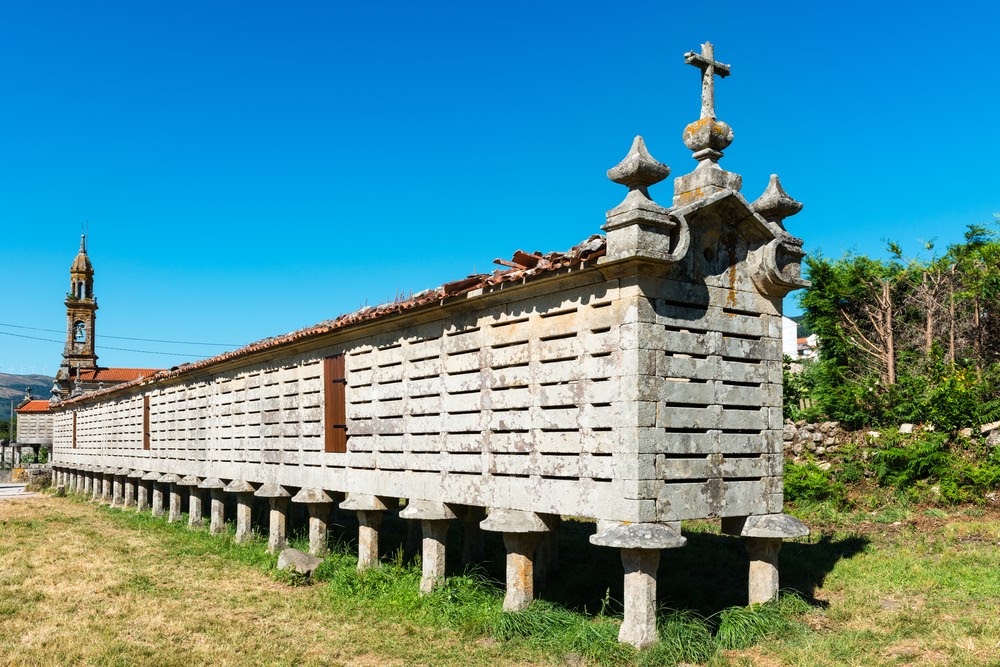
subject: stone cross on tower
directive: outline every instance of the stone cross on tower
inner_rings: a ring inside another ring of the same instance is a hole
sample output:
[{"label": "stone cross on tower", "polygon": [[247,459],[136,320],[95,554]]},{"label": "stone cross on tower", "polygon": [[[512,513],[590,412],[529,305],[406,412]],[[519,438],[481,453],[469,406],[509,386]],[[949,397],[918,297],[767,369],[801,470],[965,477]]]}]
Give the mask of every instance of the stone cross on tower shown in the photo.
[{"label": "stone cross on tower", "polygon": [[685,53],[685,62],[702,70],[702,106],[700,119],[715,118],[714,99],[714,76],[718,75],[722,79],[730,74],[730,65],[714,60],[714,45],[707,41],[702,45],[702,53],[689,52]]}]

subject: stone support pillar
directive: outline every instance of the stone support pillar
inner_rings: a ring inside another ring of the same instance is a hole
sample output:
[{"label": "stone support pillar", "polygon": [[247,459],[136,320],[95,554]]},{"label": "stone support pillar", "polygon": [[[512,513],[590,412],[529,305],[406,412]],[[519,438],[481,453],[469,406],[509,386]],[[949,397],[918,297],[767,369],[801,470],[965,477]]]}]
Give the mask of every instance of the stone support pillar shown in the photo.
[{"label": "stone support pillar", "polygon": [[334,503],[333,498],[322,489],[303,488],[292,498],[292,502],[306,504],[309,515],[309,553],[319,558],[327,554],[328,521],[331,509]]},{"label": "stone support pillar", "polygon": [[99,503],[103,494],[103,487],[104,477],[103,470],[95,466],[93,473],[92,493],[91,502]]},{"label": "stone support pillar", "polygon": [[770,514],[745,517],[730,517],[722,520],[722,532],[743,536],[749,556],[748,599],[749,605],[763,603],[777,598],[779,590],[779,554],[783,539],[806,537],[810,530],[799,520],[789,515],[781,514]]},{"label": "stone support pillar", "polygon": [[177,486],[187,489],[189,499],[188,508],[188,526],[191,528],[200,528],[203,524],[203,516],[202,493],[198,486],[202,480],[196,476],[190,475],[184,477],[177,482]]},{"label": "stone support pillar", "polygon": [[109,468],[102,471],[101,478],[102,478],[101,491],[99,499],[100,504],[104,505],[105,504],[110,505],[113,498],[113,470]]},{"label": "stone support pillar", "polygon": [[503,532],[503,541],[506,552],[506,591],[503,603],[503,610],[509,612],[521,611],[528,607],[534,598],[534,559],[539,533],[525,533]]},{"label": "stone support pillar", "polygon": [[81,470],[82,486],[80,493],[86,498],[92,495],[92,472],[88,469]]},{"label": "stone support pillar", "polygon": [[619,641],[630,644],[639,649],[647,648],[657,642],[656,619],[656,576],[661,550],[665,548],[675,548],[685,545],[686,539],[671,525],[645,523],[627,524],[615,522],[598,522],[598,532],[590,537],[591,544],[620,549],[624,572],[624,620],[619,632]]},{"label": "stone support pillar", "polygon": [[[152,509],[152,503],[156,482],[159,478],[159,473],[154,472],[150,472],[143,475],[140,479],[137,491],[137,512],[143,512]],[[160,508],[162,514],[162,495],[160,501]]]},{"label": "stone support pillar", "polygon": [[167,520],[169,524],[182,520],[182,507],[181,488],[179,484],[181,478],[177,475],[169,472],[159,479],[161,485],[167,486],[167,492],[169,495]]},{"label": "stone support pillar", "polygon": [[363,572],[368,569],[379,565],[378,533],[383,513],[388,507],[384,499],[376,496],[361,494],[349,494],[339,508],[356,512],[359,524],[358,553],[358,572]]},{"label": "stone support pillar", "polygon": [[254,495],[258,497],[267,498],[270,506],[269,521],[268,553],[275,553],[284,549],[286,545],[286,532],[288,512],[288,501],[291,495],[288,491],[278,484],[264,484]]},{"label": "stone support pillar", "polygon": [[141,471],[132,470],[125,476],[124,491],[124,508],[131,508],[136,506],[136,494],[139,481],[142,475]]},{"label": "stone support pillar", "polygon": [[220,534],[225,532],[225,513],[224,490],[225,485],[217,478],[207,478],[197,487],[203,490],[208,489],[211,495],[210,508],[210,519],[209,532],[212,534]]},{"label": "stone support pillar", "polygon": [[129,472],[128,468],[121,468],[114,471],[113,476],[113,493],[111,506],[120,508],[124,506],[124,486],[126,477]]},{"label": "stone support pillar", "polygon": [[542,516],[536,513],[496,508],[491,508],[486,519],[479,524],[483,530],[502,533],[506,552],[506,591],[503,606],[504,611],[511,612],[522,611],[530,604],[534,596],[534,563],[536,546],[539,534],[547,532],[549,528]]},{"label": "stone support pillar", "polygon": [[235,493],[237,505],[236,512],[236,532],[233,540],[239,544],[250,540],[253,534],[252,523],[252,515],[253,497],[256,487],[243,480],[233,480],[225,487],[225,491]]},{"label": "stone support pillar", "polygon": [[422,574],[420,589],[421,594],[429,593],[445,582],[446,546],[449,521],[457,518],[455,511],[446,504],[420,500],[411,500],[400,513],[401,518],[409,520],[419,520],[422,532],[421,552]]},{"label": "stone support pillar", "polygon": [[164,475],[158,475],[151,481],[151,512],[153,517],[162,517],[166,514],[164,502],[164,484],[160,481]]}]

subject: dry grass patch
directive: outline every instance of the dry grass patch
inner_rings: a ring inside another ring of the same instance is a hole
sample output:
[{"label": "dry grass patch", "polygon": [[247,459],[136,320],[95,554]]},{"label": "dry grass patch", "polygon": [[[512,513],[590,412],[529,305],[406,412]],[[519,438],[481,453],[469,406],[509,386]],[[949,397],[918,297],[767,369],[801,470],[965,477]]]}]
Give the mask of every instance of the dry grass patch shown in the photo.
[{"label": "dry grass patch", "polygon": [[402,665],[488,665],[543,664],[547,660],[526,650],[514,656],[502,646],[487,646],[468,641],[453,631],[395,622],[391,615],[375,617],[329,605],[320,586],[290,587],[270,577],[262,567],[243,564],[212,554],[178,554],[155,532],[134,529],[106,510],[71,500],[42,497],[0,502],[0,634],[0,664],[195,665],[368,665],[375,667]]}]

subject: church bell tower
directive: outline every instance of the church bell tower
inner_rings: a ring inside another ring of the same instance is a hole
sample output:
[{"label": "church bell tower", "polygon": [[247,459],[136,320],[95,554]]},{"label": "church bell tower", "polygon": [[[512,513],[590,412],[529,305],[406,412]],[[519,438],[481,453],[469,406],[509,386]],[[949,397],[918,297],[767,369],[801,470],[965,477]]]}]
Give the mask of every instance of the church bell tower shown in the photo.
[{"label": "church bell tower", "polygon": [[80,249],[70,268],[70,290],[67,294],[65,302],[67,310],[67,334],[62,363],[56,377],[56,386],[54,393],[58,393],[60,398],[68,398],[72,393],[74,382],[80,370],[92,370],[97,368],[94,336],[97,302],[93,293],[93,279],[94,271],[86,249],[86,236],[82,234]]}]

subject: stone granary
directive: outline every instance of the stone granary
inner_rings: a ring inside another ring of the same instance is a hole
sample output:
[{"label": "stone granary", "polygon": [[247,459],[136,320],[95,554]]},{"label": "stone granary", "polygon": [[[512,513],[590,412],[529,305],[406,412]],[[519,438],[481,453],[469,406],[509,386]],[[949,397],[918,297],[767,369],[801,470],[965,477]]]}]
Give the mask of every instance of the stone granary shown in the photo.
[{"label": "stone granary", "polygon": [[624,620],[619,639],[643,648],[655,641],[656,571],[661,549],[684,546],[680,521],[718,517],[725,531],[745,537],[750,552],[750,602],[766,601],[777,594],[777,554],[782,539],[807,534],[801,522],[782,514],[782,297],[807,283],[800,278],[801,242],[786,232],[782,220],[800,209],[773,177],[764,194],[751,205],[739,192],[742,179],[718,166],[733,131],[714,117],[713,77],[730,73],[707,45],[685,58],[703,72],[703,113],[682,135],[699,165],[675,181],[672,207],[654,203],[647,188],[669,176],[669,169],[652,158],[640,136],[608,177],[629,189],[622,203],[607,212],[606,237],[592,236],[564,254],[515,254],[502,271],[463,279],[400,302],[374,307],[132,382],[65,400],[56,405],[55,456],[59,482],[79,491],[179,519],[183,494],[190,498],[190,522],[201,523],[205,490],[211,493],[211,531],[223,530],[224,494],[235,493],[237,539],[249,534],[252,496],[270,499],[269,546],[281,548],[289,502],[309,505],[313,551],[323,550],[330,504],[358,513],[360,569],[377,564],[380,517],[406,499],[401,517],[421,522],[425,591],[444,578],[444,532],[449,520],[480,521],[482,529],[503,532],[507,554],[507,609],[522,609],[532,598],[533,544],[568,515],[596,520],[592,544],[620,550],[625,572]]},{"label": "stone granary", "polygon": [[48,400],[42,399],[33,399],[29,388],[25,397],[16,407],[15,411],[17,415],[16,437],[13,443],[11,463],[18,463],[26,447],[30,450],[33,459],[37,457],[41,449],[50,449],[52,444],[53,422],[53,414],[50,410],[50,404]]}]

